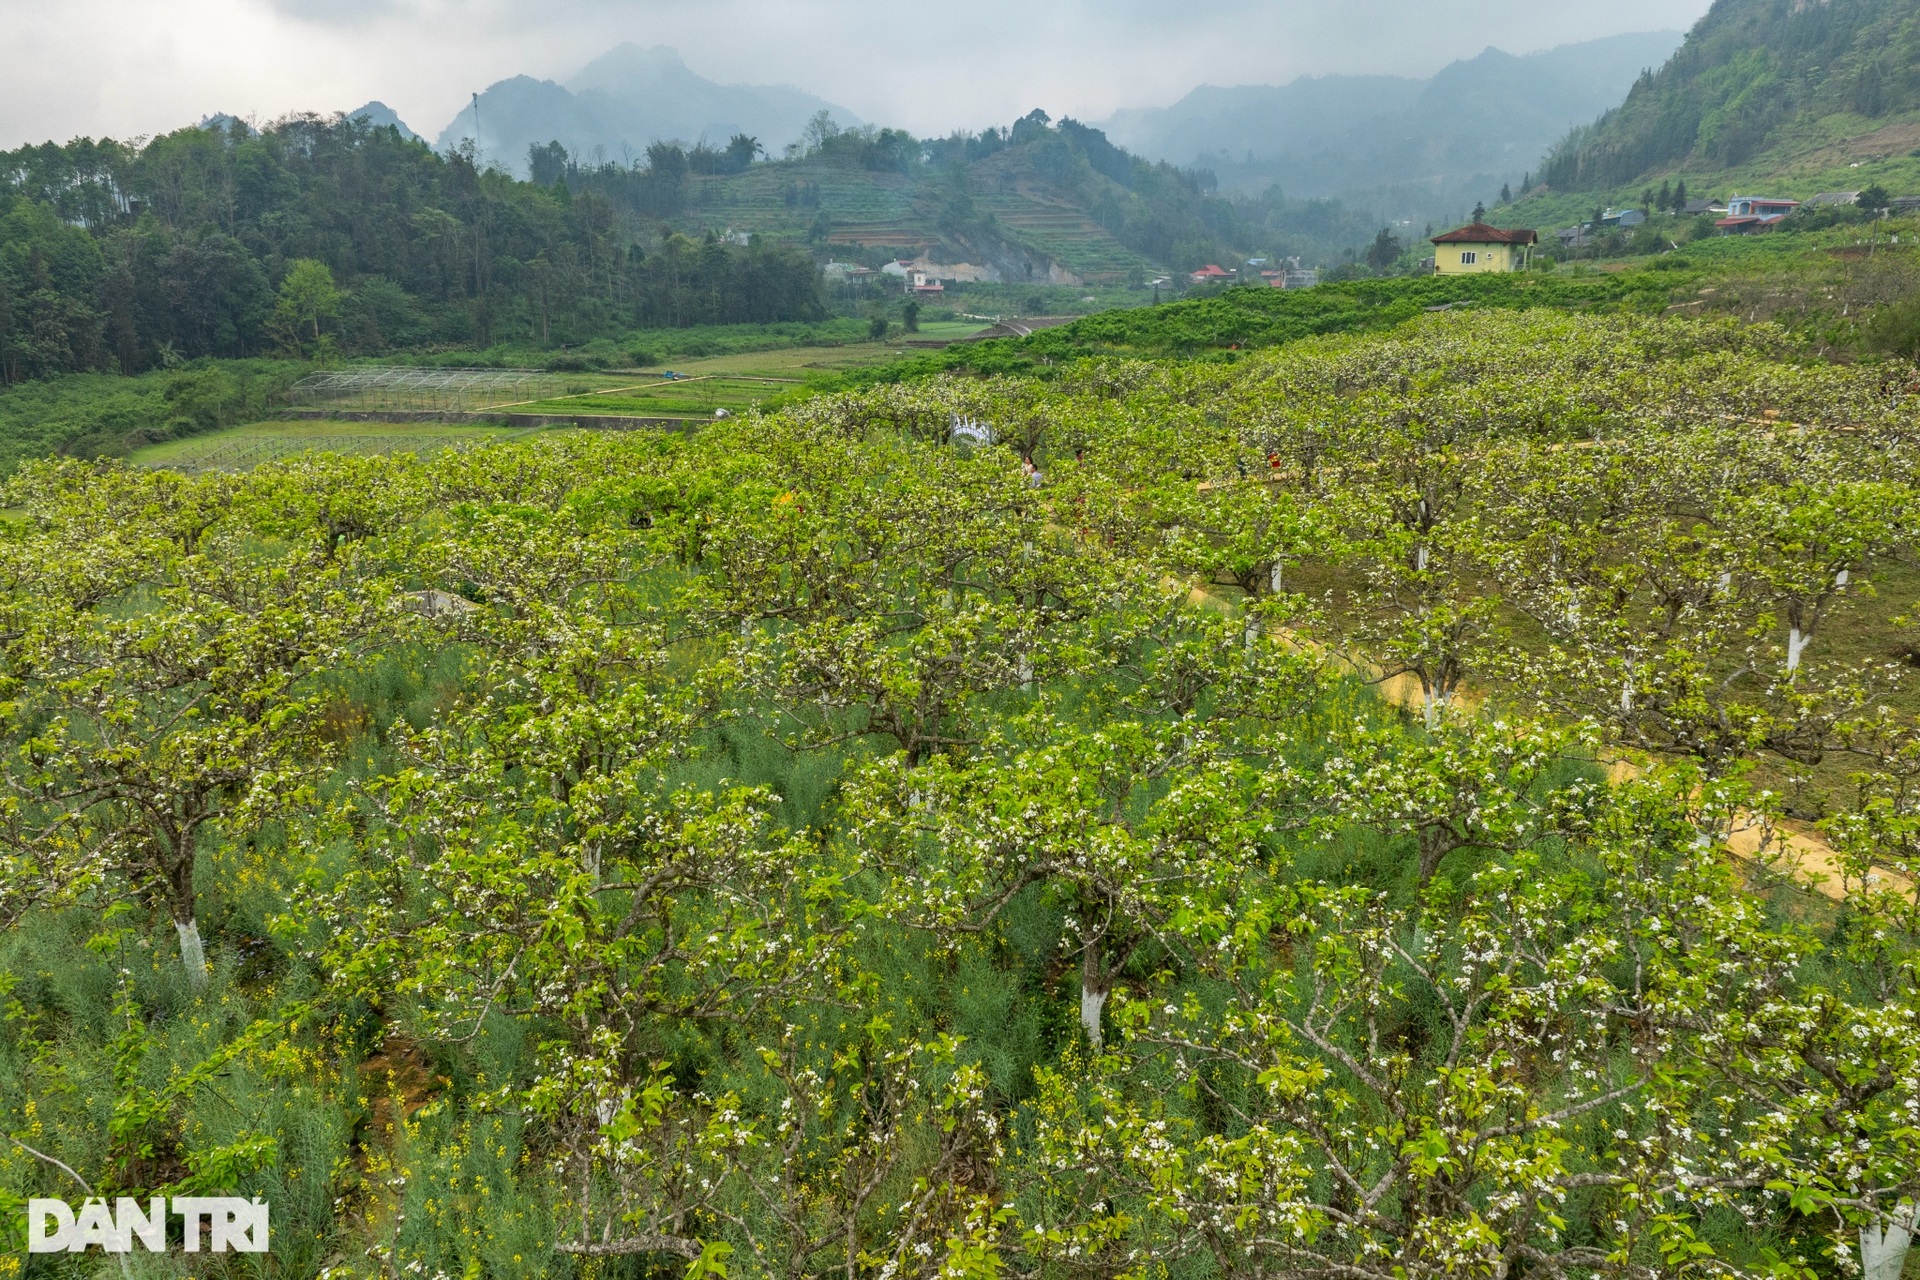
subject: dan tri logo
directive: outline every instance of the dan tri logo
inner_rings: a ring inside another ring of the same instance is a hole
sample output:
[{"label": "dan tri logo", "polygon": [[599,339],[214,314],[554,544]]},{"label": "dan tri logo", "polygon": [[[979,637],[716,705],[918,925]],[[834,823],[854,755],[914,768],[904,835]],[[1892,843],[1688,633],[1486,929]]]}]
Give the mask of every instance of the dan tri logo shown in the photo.
[{"label": "dan tri logo", "polygon": [[34,1198],[27,1203],[28,1249],[29,1253],[84,1252],[97,1246],[107,1253],[130,1253],[136,1238],[148,1253],[168,1250],[168,1225],[170,1216],[183,1220],[182,1251],[201,1252],[204,1232],[208,1252],[268,1253],[269,1246],[269,1206],[264,1200],[224,1197],[152,1197],[144,1209],[137,1199],[122,1197],[110,1208],[105,1198],[86,1199],[77,1214],[65,1200]]}]

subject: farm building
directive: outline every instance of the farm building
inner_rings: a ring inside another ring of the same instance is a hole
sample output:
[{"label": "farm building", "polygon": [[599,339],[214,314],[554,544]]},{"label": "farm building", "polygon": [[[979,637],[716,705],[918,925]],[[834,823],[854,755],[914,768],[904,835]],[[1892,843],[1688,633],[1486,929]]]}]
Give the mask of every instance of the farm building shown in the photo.
[{"label": "farm building", "polygon": [[1771,228],[1800,206],[1799,200],[1735,196],[1728,201],[1727,216],[1717,221],[1715,225],[1720,235],[1746,234]]},{"label": "farm building", "polygon": [[1538,234],[1532,229],[1499,229],[1483,223],[1474,223],[1432,238],[1435,249],[1435,274],[1467,274],[1524,270],[1530,262],[1532,246],[1538,242]]}]

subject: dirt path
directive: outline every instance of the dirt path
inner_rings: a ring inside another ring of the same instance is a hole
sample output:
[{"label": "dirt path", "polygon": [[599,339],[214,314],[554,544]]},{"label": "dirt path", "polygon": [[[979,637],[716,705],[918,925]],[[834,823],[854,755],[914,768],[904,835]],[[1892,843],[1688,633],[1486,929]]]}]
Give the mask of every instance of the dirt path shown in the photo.
[{"label": "dirt path", "polygon": [[[1839,854],[1816,828],[1788,820],[1771,822],[1756,813],[1738,811],[1726,847],[1735,858],[1786,876],[1799,888],[1842,902],[1848,895],[1846,877]],[[1421,710],[1425,701],[1418,680],[1408,674],[1388,676],[1379,667],[1331,650],[1324,643],[1288,628],[1274,629],[1272,638],[1287,647],[1313,653],[1340,665],[1375,687],[1388,703],[1406,710]],[[1903,888],[1909,900],[1917,897],[1914,882],[1894,870],[1875,867],[1869,874],[1868,888]],[[1234,606],[1202,585],[1188,584],[1190,603],[1231,613]],[[1641,776],[1646,766],[1623,757],[1607,762],[1610,780],[1617,782]],[[1455,706],[1474,713],[1485,703],[1485,692],[1468,688],[1455,694]]]}]

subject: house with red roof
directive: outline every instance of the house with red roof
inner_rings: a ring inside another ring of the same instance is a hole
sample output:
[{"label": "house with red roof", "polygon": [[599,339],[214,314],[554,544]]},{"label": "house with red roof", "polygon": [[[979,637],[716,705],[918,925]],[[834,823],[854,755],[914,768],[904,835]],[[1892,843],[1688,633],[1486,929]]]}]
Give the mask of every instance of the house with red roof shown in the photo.
[{"label": "house with red roof", "polygon": [[1801,205],[1798,200],[1734,196],[1728,203],[1727,215],[1714,224],[1720,234],[1746,234],[1770,229]]},{"label": "house with red roof", "polygon": [[1432,238],[1431,242],[1435,247],[1434,269],[1437,274],[1467,274],[1524,270],[1530,264],[1532,247],[1539,242],[1537,233],[1530,229],[1501,229],[1477,222]]},{"label": "house with red roof", "polygon": [[1210,264],[1190,274],[1190,280],[1196,284],[1203,284],[1233,280],[1235,277],[1233,273],[1225,270],[1216,264]]}]

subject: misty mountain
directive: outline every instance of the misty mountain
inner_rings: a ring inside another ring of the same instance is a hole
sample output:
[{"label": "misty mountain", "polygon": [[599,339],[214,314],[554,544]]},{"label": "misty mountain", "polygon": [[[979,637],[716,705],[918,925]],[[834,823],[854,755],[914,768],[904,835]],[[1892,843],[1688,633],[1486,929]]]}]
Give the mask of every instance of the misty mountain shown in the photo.
[{"label": "misty mountain", "polygon": [[355,110],[345,113],[349,120],[363,120],[375,127],[393,126],[397,129],[402,139],[410,141],[418,140],[419,136],[407,126],[394,110],[376,99]]},{"label": "misty mountain", "polygon": [[1783,143],[1788,153],[1820,151],[1829,166],[1909,154],[1916,140],[1912,114],[1920,109],[1920,2],[1906,0],[1717,0],[1668,63],[1633,84],[1620,105],[1591,127],[1572,131],[1546,169],[1555,190],[1593,190],[1634,181],[1646,175],[1684,170],[1696,175],[1752,162]]},{"label": "misty mountain", "polygon": [[1211,168],[1226,189],[1257,190],[1277,182],[1290,196],[1359,199],[1400,213],[1429,215],[1438,206],[1491,197],[1503,182],[1518,185],[1569,127],[1593,119],[1619,103],[1644,70],[1663,64],[1683,40],[1679,31],[1621,35],[1520,57],[1490,47],[1475,58],[1455,62],[1428,80],[1380,76],[1303,77],[1283,86],[1202,87],[1168,108],[1121,111],[1104,126],[1115,141],[1145,156]]},{"label": "misty mountain", "polygon": [[737,132],[756,137],[771,154],[799,137],[813,114],[825,109],[843,126],[860,123],[853,113],[792,87],[723,85],[696,74],[668,47],[645,48],[624,43],[585,67],[564,85],[523,75],[495,83],[479,96],[477,114],[472,106],[462,111],[441,133],[435,146],[443,151],[474,137],[485,159],[520,175],[527,173],[529,147],[557,140],[584,159],[620,160],[641,154],[650,143],[661,140],[706,141],[721,147]]}]

